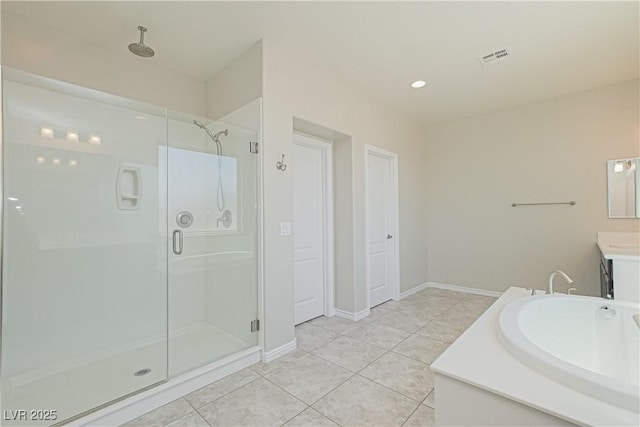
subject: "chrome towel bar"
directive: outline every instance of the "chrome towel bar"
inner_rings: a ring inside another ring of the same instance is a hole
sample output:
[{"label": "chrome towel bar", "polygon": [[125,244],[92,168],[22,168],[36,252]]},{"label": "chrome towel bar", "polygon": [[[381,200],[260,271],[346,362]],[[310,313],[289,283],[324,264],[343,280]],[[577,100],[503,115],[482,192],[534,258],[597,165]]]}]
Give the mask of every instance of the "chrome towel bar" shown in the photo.
[{"label": "chrome towel bar", "polygon": [[571,201],[567,202],[551,202],[531,203],[515,203],[515,202],[510,205],[513,207],[522,206],[543,205],[574,205],[577,203],[574,201]]}]

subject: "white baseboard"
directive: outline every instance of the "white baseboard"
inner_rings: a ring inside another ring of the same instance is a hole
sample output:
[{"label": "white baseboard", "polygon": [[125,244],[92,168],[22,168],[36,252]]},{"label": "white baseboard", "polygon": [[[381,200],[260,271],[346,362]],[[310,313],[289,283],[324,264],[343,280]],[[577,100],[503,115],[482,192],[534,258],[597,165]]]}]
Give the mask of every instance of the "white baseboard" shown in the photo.
[{"label": "white baseboard", "polygon": [[270,362],[276,359],[296,350],[297,346],[297,340],[295,337],[293,340],[270,351],[263,351],[262,357],[262,361],[266,363]]},{"label": "white baseboard", "polygon": [[203,387],[211,383],[247,367],[259,361],[260,347],[253,347],[221,360],[179,376],[150,389],[116,402],[102,409],[96,411],[88,415],[65,424],[72,427],[79,426],[115,426],[123,424]]},{"label": "white baseboard", "polygon": [[499,292],[467,287],[434,282],[427,282],[426,285],[427,288],[434,288],[466,293],[497,298],[501,296],[503,292]]},{"label": "white baseboard", "polygon": [[342,318],[343,318],[354,321],[358,321],[367,317],[370,313],[370,309],[366,309],[356,313],[345,311],[346,310],[335,309],[335,316]]},{"label": "white baseboard", "polygon": [[398,300],[401,300],[425,289],[428,287],[428,283],[424,283],[419,285],[418,285],[406,291],[400,293]]}]

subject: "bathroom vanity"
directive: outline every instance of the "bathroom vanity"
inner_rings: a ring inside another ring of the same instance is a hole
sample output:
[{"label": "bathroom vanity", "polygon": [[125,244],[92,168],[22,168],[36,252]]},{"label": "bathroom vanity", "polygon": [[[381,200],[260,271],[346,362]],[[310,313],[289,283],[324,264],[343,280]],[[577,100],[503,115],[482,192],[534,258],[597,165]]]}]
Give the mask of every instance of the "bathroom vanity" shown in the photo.
[{"label": "bathroom vanity", "polygon": [[640,303],[640,233],[622,232],[597,232],[597,244],[601,254],[600,267],[601,297],[631,302]]}]

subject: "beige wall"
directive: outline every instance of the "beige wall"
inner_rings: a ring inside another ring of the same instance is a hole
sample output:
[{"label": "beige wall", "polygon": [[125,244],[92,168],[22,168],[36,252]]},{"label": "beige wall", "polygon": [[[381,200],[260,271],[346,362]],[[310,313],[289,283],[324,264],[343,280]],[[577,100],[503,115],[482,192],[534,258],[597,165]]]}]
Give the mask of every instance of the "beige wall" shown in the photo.
[{"label": "beige wall", "polygon": [[[341,234],[352,235],[353,247],[351,259],[341,258],[340,262],[353,262],[353,283],[336,283],[337,307],[350,312],[358,312],[366,309],[366,285],[364,279],[364,145],[369,144],[399,153],[401,291],[406,290],[425,282],[427,278],[426,264],[424,260],[426,249],[424,227],[426,193],[419,187],[425,181],[423,131],[419,126],[390,110],[324,70],[319,66],[306,61],[301,56],[267,40],[263,42],[264,80],[263,129],[264,145],[265,280],[266,292],[265,299],[266,349],[270,350],[286,343],[294,338],[293,321],[293,254],[291,238],[279,236],[279,222],[293,219],[293,186],[291,173],[276,170],[275,163],[283,153],[291,160],[293,117],[328,128],[350,137],[353,196],[350,207],[343,204],[344,213],[337,206],[335,215],[351,215],[351,227],[341,228]],[[337,144],[336,156],[349,146]],[[340,298],[345,294],[354,296],[352,300]],[[336,188],[345,183],[334,182]]]},{"label": "beige wall", "polygon": [[262,96],[262,41],[260,41],[206,82],[206,117],[218,119],[243,107],[258,98]]},{"label": "beige wall", "polygon": [[[427,257],[430,281],[500,291],[512,285],[546,288],[549,272],[555,269],[565,270],[574,280],[579,293],[595,295],[599,293],[598,259],[595,237],[598,231],[639,231],[640,221],[635,219],[608,219],[607,204],[606,160],[640,155],[639,86],[636,80],[429,128],[426,135],[426,191],[428,202],[426,228],[428,247]],[[576,206],[553,206],[511,207],[512,202],[570,201],[575,200]],[[568,287],[563,284],[556,287],[563,292]]]},{"label": "beige wall", "polygon": [[153,59],[138,58],[128,52],[125,45],[121,51],[110,50],[49,29],[40,25],[35,25],[19,16],[2,11],[2,65],[128,98],[137,100],[200,116],[205,114],[205,84],[178,72],[156,65]]}]

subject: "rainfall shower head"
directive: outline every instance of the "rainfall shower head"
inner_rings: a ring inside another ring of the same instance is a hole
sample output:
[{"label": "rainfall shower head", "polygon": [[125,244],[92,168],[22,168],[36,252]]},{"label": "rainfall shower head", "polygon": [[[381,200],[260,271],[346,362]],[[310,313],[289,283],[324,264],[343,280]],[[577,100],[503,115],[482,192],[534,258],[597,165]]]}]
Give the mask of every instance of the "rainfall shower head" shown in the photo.
[{"label": "rainfall shower head", "polygon": [[130,51],[134,54],[138,56],[147,58],[149,57],[153,57],[155,53],[152,48],[144,44],[144,34],[148,29],[142,26],[138,26],[138,30],[140,31],[140,41],[137,43],[131,43],[128,47]]}]

